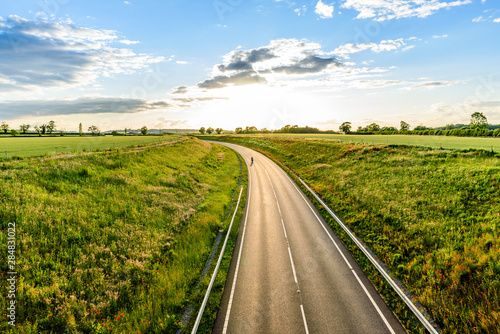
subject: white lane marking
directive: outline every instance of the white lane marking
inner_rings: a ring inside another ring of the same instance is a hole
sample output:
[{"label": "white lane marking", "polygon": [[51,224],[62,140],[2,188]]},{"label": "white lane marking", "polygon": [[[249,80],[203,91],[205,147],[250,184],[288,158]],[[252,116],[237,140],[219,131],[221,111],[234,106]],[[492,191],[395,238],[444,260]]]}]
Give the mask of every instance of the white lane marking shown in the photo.
[{"label": "white lane marking", "polygon": [[395,334],[395,332],[375,302],[363,283],[362,282],[357,274],[353,269],[352,272],[361,286],[373,305],[389,330],[392,334]]},{"label": "white lane marking", "polygon": [[307,323],[304,310],[302,303],[300,306],[303,319],[305,329],[306,333],[307,334],[309,334],[308,326]]},{"label": "white lane marking", "polygon": [[228,307],[224,324],[223,330],[222,334],[226,334],[233,300],[235,288],[236,283],[238,274],[242,251],[245,235],[247,223],[250,204],[251,192],[251,173],[249,170],[248,177],[249,175],[248,182],[248,198],[247,207],[244,225],[240,247],[236,266],[235,273],[231,290],[230,299],[229,297]]},{"label": "white lane marking", "polygon": [[348,266],[351,270],[353,269],[350,263],[345,256],[338,245],[328,231],[316,213],[313,209],[309,204],[300,191],[286,173],[280,168],[280,169],[285,175],[290,182],[295,188],[299,194],[310,209],[320,224],[321,226],[327,234],[330,239],[337,249]]},{"label": "white lane marking", "polygon": [[298,283],[296,275],[296,273],[293,260],[291,252],[290,247],[288,247],[288,250],[290,258],[293,274],[295,282],[296,283]]},{"label": "white lane marking", "polygon": [[286,230],[285,228],[283,219],[281,217],[281,220],[285,236],[286,240],[287,239],[287,235]]}]

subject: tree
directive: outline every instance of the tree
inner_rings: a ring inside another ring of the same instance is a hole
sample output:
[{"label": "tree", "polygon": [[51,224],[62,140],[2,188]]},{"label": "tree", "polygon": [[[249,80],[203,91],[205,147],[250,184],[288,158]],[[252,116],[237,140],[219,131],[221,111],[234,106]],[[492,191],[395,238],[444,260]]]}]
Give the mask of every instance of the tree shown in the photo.
[{"label": "tree", "polygon": [[369,132],[380,131],[380,127],[379,125],[375,123],[372,123],[367,126],[367,129]]},{"label": "tree", "polygon": [[235,133],[238,134],[244,133],[243,132],[243,131],[242,127],[238,127],[235,129]]},{"label": "tree", "polygon": [[215,130],[217,134],[222,134],[220,133],[224,130],[221,128],[216,128]]},{"label": "tree", "polygon": [[0,126],[0,130],[1,129],[3,130],[6,135],[9,129],[9,125],[4,121]]},{"label": "tree", "polygon": [[100,135],[100,131],[97,126],[93,125],[89,127],[88,130],[89,131],[93,134],[91,135]]},{"label": "tree", "polygon": [[351,123],[349,122],[344,122],[340,125],[339,130],[341,131],[345,134],[349,133],[351,129]]},{"label": "tree", "polygon": [[201,127],[199,130],[199,132],[203,135],[204,135],[206,130],[205,131],[205,127]]},{"label": "tree", "polygon": [[249,134],[257,133],[258,131],[257,127],[253,126],[247,126],[244,131],[244,133]]},{"label": "tree", "polygon": [[82,136],[83,134],[83,132],[82,123],[79,123],[79,136]]},{"label": "tree", "polygon": [[487,119],[484,115],[483,113],[478,112],[474,112],[471,116],[470,124],[470,128],[473,129],[486,129],[488,128],[488,124]]},{"label": "tree", "polygon": [[44,134],[46,133],[47,126],[46,124],[42,124],[41,126],[40,124],[41,133]]},{"label": "tree", "polygon": [[14,129],[11,130],[11,135],[15,137],[16,136],[20,133]]},{"label": "tree", "polygon": [[409,131],[410,127],[410,126],[407,122],[403,121],[401,121],[400,124],[400,131]]},{"label": "tree", "polygon": [[124,134],[126,137],[127,133],[127,128],[125,128],[124,130]]},{"label": "tree", "polygon": [[209,135],[214,132],[214,129],[212,127],[208,127],[206,130],[207,134],[209,134]]},{"label": "tree", "polygon": [[30,127],[30,125],[28,124],[22,124],[20,127],[21,132],[24,134],[26,133],[26,132]]},{"label": "tree", "polygon": [[148,131],[148,128],[145,126],[143,126],[140,131],[141,131],[142,135],[147,135]]},{"label": "tree", "polygon": [[56,130],[55,122],[52,120],[46,125],[47,131],[49,134],[53,134],[51,133]]}]

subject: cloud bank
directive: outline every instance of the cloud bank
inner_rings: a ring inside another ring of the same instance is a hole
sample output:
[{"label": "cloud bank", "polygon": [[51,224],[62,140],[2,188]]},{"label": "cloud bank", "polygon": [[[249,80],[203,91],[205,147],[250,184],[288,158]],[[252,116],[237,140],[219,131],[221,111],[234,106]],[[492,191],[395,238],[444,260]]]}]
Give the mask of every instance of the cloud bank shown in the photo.
[{"label": "cloud bank", "polygon": [[378,21],[383,21],[387,20],[414,17],[424,18],[434,14],[442,9],[447,9],[472,3],[472,0],[455,0],[451,1],[437,0],[373,0],[369,1],[363,0],[345,0],[341,6],[341,8],[352,9],[358,12],[357,19],[372,19]]},{"label": "cloud bank", "polygon": [[80,114],[120,113],[137,113],[152,110],[165,109],[172,105],[164,101],[147,101],[139,99],[107,97],[82,97],[77,99],[36,100],[30,100],[10,101],[0,102],[0,119],[14,119],[29,116],[46,116],[57,115]]},{"label": "cloud bank", "polygon": [[[163,61],[163,57],[154,57],[143,54],[137,54],[129,49],[111,47],[110,44],[117,40],[116,32],[108,30],[101,30],[79,27],[69,23],[57,22],[33,21],[16,16],[10,16],[6,18],[0,18],[0,87],[3,92],[11,92],[52,88],[66,88],[91,84],[96,82],[98,78],[120,73],[131,73],[155,63]],[[120,43],[135,44],[135,41],[121,40]]]}]

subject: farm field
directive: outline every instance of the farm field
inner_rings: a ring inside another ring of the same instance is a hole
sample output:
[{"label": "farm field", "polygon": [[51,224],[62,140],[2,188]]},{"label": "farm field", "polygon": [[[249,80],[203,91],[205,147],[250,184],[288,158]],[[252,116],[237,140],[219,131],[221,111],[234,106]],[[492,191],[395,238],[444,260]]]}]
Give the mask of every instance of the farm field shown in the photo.
[{"label": "farm field", "polygon": [[272,134],[238,134],[237,137],[247,137],[292,138],[299,138],[315,140],[328,140],[346,143],[364,144],[387,145],[404,145],[428,147],[432,148],[455,149],[473,149],[492,150],[496,152],[500,152],[500,138],[466,137],[440,136],[397,135],[354,135],[332,134],[304,134],[282,133],[274,133]]},{"label": "farm field", "polygon": [[[331,141],[303,140],[279,137],[253,137],[237,135],[222,137],[218,139],[253,148],[290,167],[301,176],[375,253],[388,267],[393,274],[408,287],[446,333],[500,333],[500,237],[498,231],[500,227],[500,158],[493,153],[481,151],[461,152],[401,146],[342,144]],[[407,315],[408,311],[397,302],[390,288],[386,287],[368,263],[364,268],[408,330],[413,333],[421,332]],[[329,215],[324,215],[339,235],[343,235]],[[352,249],[354,254],[359,254],[348,239],[344,238],[346,245]],[[360,255],[357,261],[364,265]]]},{"label": "farm field", "polygon": [[51,155],[72,153],[88,151],[105,150],[124,147],[134,145],[150,144],[174,140],[179,137],[174,135],[158,136],[114,136],[109,135],[105,136],[78,136],[30,137],[0,137],[0,159],[4,158],[7,151],[7,157],[17,156],[21,157]]},{"label": "farm field", "polygon": [[[191,137],[183,137],[171,144],[141,148],[127,148],[99,154],[79,154],[49,159],[27,158],[2,162],[0,168],[0,225],[6,232],[8,223],[15,223],[17,287],[16,306],[16,327],[8,326],[3,311],[0,331],[11,333],[153,333],[161,332],[174,333],[179,329],[184,330],[182,315],[189,306],[193,307],[192,321],[195,317],[211,276],[211,268],[198,289],[196,288],[217,235],[226,230],[239,192],[240,162],[235,153],[226,147],[206,143]],[[236,223],[211,297],[199,333],[209,332],[217,310],[238,227]],[[0,304],[6,306],[8,289],[6,279],[7,261],[2,264]],[[7,245],[7,234],[1,233],[0,243]],[[241,204],[235,223],[239,222],[243,208]]]}]

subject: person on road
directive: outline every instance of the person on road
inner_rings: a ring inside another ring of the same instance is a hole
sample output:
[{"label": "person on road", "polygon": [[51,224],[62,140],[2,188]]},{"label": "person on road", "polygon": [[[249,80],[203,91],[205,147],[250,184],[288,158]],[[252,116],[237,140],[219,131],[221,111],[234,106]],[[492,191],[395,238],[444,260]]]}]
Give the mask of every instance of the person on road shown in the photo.
[{"label": "person on road", "polygon": [[251,159],[251,164],[253,164],[254,160],[252,156]]}]

